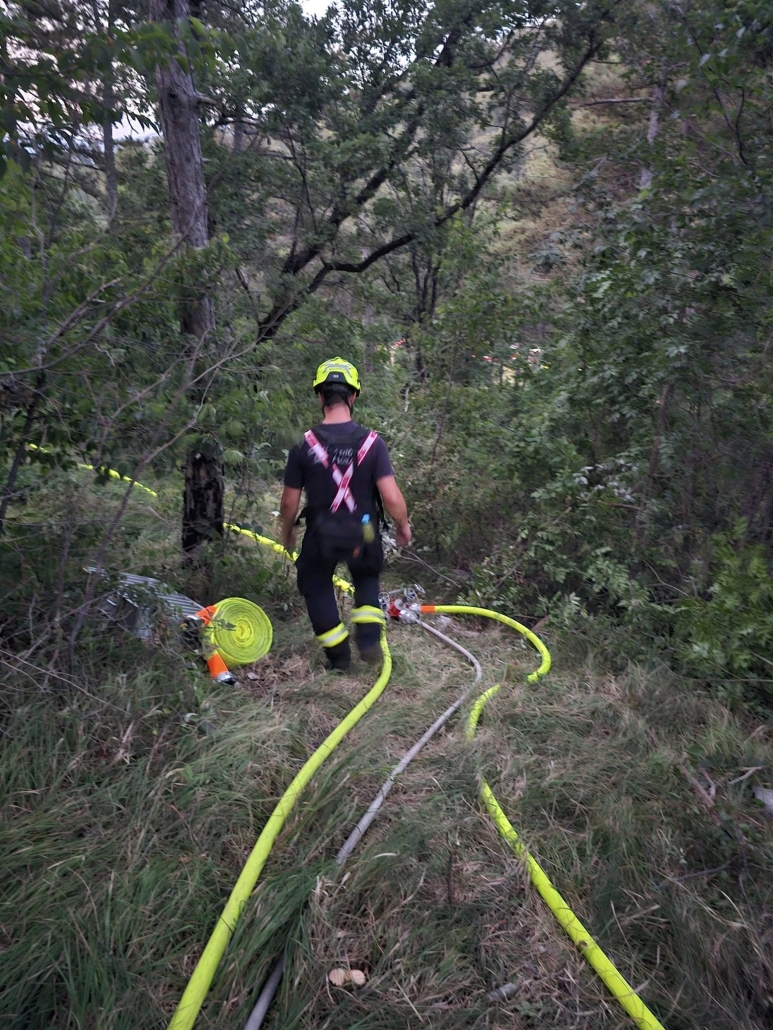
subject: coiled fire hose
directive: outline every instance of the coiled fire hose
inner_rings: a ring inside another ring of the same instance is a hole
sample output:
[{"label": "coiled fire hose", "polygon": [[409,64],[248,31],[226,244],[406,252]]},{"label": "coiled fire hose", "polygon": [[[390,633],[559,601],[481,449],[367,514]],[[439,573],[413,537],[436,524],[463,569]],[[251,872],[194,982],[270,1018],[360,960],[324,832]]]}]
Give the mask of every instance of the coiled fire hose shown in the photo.
[{"label": "coiled fire hose", "polygon": [[269,652],[273,637],[272,625],[268,617],[258,605],[246,599],[235,597],[229,597],[218,602],[214,608],[214,613],[204,632],[205,641],[217,650],[229,667],[249,664],[257,661]]},{"label": "coiled fire hose", "polygon": [[259,606],[243,598],[231,597],[199,611],[192,617],[204,624],[202,640],[210,675],[216,680],[233,683],[234,679],[229,670],[235,666],[250,664],[265,656],[270,649],[273,638],[273,628],[269,619]]}]

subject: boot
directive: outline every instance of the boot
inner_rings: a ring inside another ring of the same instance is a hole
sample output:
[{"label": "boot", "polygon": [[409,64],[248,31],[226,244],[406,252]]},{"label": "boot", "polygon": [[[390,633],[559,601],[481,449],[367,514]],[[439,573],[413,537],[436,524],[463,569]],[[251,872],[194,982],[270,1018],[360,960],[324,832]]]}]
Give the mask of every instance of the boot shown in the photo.
[{"label": "boot", "polygon": [[345,672],[349,669],[351,662],[351,649],[348,637],[347,639],[336,645],[324,649],[327,662],[327,668],[332,671]]}]

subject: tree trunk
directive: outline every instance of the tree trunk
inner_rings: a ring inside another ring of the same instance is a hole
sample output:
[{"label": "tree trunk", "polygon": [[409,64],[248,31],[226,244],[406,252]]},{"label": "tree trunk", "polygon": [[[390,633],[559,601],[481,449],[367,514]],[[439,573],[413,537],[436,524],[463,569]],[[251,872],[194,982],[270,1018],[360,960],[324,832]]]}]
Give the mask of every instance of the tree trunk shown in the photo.
[{"label": "tree trunk", "polygon": [[[13,497],[16,481],[25,453],[26,444],[40,398],[40,393],[36,393],[33,397],[27,408],[24,426],[18,440],[16,449],[0,502],[0,536],[5,533],[5,522],[8,508]],[[43,381],[43,373],[38,378],[36,386],[42,389]]]},{"label": "tree trunk", "polygon": [[[108,113],[105,117],[103,128],[103,138],[107,196],[108,202],[109,220],[112,221],[116,214],[118,193],[118,180],[115,159],[115,149],[113,131],[112,114]],[[103,95],[103,102],[106,108],[112,109],[115,99],[112,85],[108,80],[105,84]]]},{"label": "tree trunk", "polygon": [[[115,100],[113,63],[112,58],[105,72],[102,91],[103,119],[103,141],[105,181],[110,222],[114,219],[117,209],[118,181],[115,157],[115,147],[113,127],[113,112]],[[108,0],[105,23],[102,25],[100,4],[96,0],[92,0],[92,9],[94,20],[94,29],[96,33],[104,32],[111,39],[115,31],[114,6],[113,0]]]},{"label": "tree trunk", "polygon": [[745,491],[741,507],[741,514],[747,521],[746,538],[754,542],[770,543],[771,534],[770,516],[773,509],[773,443],[768,443],[767,447],[756,467],[750,482]]},{"label": "tree trunk", "polygon": [[645,518],[636,526],[635,538],[640,545],[647,545],[649,538],[649,526],[648,509],[655,490],[655,482],[660,456],[662,441],[666,431],[668,414],[675,386],[674,381],[664,384],[659,403],[659,411],[656,430],[651,449],[648,465],[647,476],[642,492],[642,502],[641,507]]},{"label": "tree trunk", "polygon": [[233,128],[233,143],[232,145],[233,153],[239,154],[243,151],[245,136],[244,107],[240,103],[236,105],[236,110]]},{"label": "tree trunk", "polygon": [[[172,226],[175,233],[184,238],[192,249],[202,249],[209,244],[207,198],[199,131],[199,100],[190,71],[185,71],[177,60],[172,59],[168,65],[157,68],[157,89],[164,140],[164,151],[169,187]],[[201,340],[214,329],[214,312],[211,298],[191,290],[189,294],[181,299],[181,330]],[[151,0],[151,13],[154,20],[172,23],[174,34],[179,37],[178,24],[189,17],[189,0]],[[180,41],[180,54],[188,61],[184,46]]]},{"label": "tree trunk", "polygon": [[[195,88],[184,46],[180,40],[179,49],[188,71],[175,59],[157,69],[158,102],[164,139],[164,151],[169,187],[172,229],[193,249],[203,249],[209,242],[207,198],[199,131],[199,97]],[[191,552],[203,542],[223,533],[223,475],[219,454],[196,448],[189,454],[186,466],[182,542],[184,551]],[[193,288],[182,291],[179,308],[181,332],[192,339],[192,351],[202,345],[215,329],[213,299],[202,290]],[[155,21],[171,23],[175,35],[179,38],[179,25],[190,17],[189,0],[151,0],[151,16]]]},{"label": "tree trunk", "polygon": [[220,446],[212,441],[200,441],[199,445],[189,452],[184,469],[185,484],[182,535],[182,545],[185,552],[190,553],[199,547],[203,542],[223,535],[224,487]]},{"label": "tree trunk", "polygon": [[[665,95],[666,71],[664,67],[659,82],[653,88],[647,134],[647,143],[651,151],[659,132],[660,122],[660,114]],[[653,177],[652,169],[642,167],[639,185],[640,189],[645,189],[651,185]]]}]

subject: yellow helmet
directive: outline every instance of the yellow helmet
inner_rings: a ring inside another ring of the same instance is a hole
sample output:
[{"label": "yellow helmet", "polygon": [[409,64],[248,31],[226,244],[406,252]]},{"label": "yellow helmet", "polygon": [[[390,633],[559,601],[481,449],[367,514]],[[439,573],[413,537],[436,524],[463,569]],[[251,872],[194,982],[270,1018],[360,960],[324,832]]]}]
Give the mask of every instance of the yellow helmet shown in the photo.
[{"label": "yellow helmet", "polygon": [[355,366],[340,357],[336,357],[319,364],[313,384],[315,392],[324,384],[341,384],[350,387],[356,394],[360,393],[361,387],[359,375]]}]

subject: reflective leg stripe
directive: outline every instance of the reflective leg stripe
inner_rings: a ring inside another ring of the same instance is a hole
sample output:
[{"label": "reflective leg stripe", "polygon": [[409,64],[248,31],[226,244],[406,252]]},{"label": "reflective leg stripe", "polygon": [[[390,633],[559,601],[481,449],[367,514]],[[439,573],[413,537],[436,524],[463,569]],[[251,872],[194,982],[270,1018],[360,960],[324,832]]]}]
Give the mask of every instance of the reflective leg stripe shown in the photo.
[{"label": "reflective leg stripe", "polygon": [[340,623],[330,630],[324,633],[317,635],[317,640],[321,643],[323,647],[333,647],[343,642],[348,636],[348,632],[343,623]]},{"label": "reflective leg stripe", "polygon": [[385,624],[386,618],[382,610],[377,607],[368,605],[352,608],[351,619],[352,624]]}]

